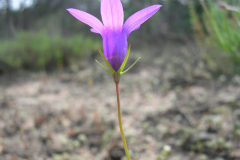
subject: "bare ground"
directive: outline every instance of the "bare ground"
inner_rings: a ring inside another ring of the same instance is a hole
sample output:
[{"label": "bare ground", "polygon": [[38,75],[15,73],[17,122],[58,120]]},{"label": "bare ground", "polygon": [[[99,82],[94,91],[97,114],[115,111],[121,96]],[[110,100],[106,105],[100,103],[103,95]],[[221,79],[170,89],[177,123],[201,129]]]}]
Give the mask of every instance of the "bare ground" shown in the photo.
[{"label": "bare ground", "polygon": [[[137,57],[143,57],[134,68],[121,77],[120,90],[123,126],[132,160],[160,160],[164,145],[169,145],[172,149],[167,160],[234,160],[240,159],[240,147],[239,143],[240,129],[240,76],[234,75],[215,75],[208,70],[196,46],[192,43],[170,43],[164,45],[145,47],[140,50],[133,50],[130,55],[129,66]],[[101,160],[120,160],[125,158],[118,125],[115,87],[112,78],[106,73],[89,57],[62,72],[48,73],[34,73],[24,72],[4,75],[0,77],[0,160],[6,160]]]}]

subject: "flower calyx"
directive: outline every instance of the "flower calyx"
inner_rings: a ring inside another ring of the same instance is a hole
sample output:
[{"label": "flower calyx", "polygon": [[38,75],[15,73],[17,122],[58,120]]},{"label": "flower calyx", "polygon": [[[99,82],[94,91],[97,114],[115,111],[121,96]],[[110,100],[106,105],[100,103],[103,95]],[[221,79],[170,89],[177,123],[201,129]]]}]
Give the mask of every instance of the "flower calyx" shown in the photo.
[{"label": "flower calyx", "polygon": [[114,70],[105,57],[102,51],[99,48],[98,50],[100,54],[107,66],[108,66],[109,70],[105,69],[97,60],[95,60],[108,74],[112,75],[115,82],[115,83],[119,83],[120,79],[120,76],[124,74],[130,70],[140,59],[141,57],[138,58],[129,68],[124,71],[122,70],[124,69],[128,59],[130,52],[131,45],[129,45],[127,53],[122,64],[121,65],[121,66],[117,72]]}]

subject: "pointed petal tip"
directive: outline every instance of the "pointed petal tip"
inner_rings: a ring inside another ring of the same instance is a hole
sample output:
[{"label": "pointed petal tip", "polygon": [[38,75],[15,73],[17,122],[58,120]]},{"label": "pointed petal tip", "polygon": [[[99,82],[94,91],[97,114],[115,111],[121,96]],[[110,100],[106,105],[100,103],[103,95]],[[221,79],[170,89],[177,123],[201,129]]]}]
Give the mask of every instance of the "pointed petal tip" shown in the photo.
[{"label": "pointed petal tip", "polygon": [[156,10],[157,8],[157,10],[161,8],[163,6],[159,4],[155,4],[157,5],[153,5],[149,7],[155,7]]},{"label": "pointed petal tip", "polygon": [[155,5],[159,7],[159,8],[163,6],[159,4]]},{"label": "pointed petal tip", "polygon": [[78,9],[70,8],[65,9],[70,13],[73,14],[75,10],[76,11]]},{"label": "pointed petal tip", "polygon": [[66,10],[70,12],[73,8],[67,8]]},{"label": "pointed petal tip", "polygon": [[162,5],[158,5],[159,9],[163,6]]},{"label": "pointed petal tip", "polygon": [[94,33],[99,33],[96,29],[92,28],[89,30]]},{"label": "pointed petal tip", "polygon": [[159,10],[162,5],[156,4],[157,5],[153,5],[143,9],[135,13],[127,19],[123,27],[125,31],[126,31],[128,36],[129,36],[130,33],[135,30],[140,28],[140,25],[150,18],[152,16]]},{"label": "pointed petal tip", "polygon": [[88,25],[93,28],[92,32],[101,34],[104,28],[103,24],[102,23],[102,22],[92,15],[88,13],[77,9],[71,8],[67,8],[66,10],[76,18],[82,22]]}]

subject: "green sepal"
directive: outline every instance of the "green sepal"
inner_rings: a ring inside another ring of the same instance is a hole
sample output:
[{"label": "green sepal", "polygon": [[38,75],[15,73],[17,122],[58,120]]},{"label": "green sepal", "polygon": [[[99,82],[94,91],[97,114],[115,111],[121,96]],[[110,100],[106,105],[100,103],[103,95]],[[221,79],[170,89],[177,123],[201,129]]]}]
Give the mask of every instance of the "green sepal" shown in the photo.
[{"label": "green sepal", "polygon": [[123,62],[121,66],[117,72],[120,73],[121,73],[125,66],[127,62],[129,55],[131,47],[131,43],[128,48],[128,50]]},{"label": "green sepal", "polygon": [[139,57],[128,69],[123,72],[121,72],[121,75],[127,72],[139,61],[141,57]]},{"label": "green sepal", "polygon": [[140,57],[127,69],[123,72],[122,71],[124,68],[126,64],[130,53],[131,45],[129,45],[127,53],[121,66],[117,72],[113,70],[113,69],[109,63],[100,49],[98,47],[98,50],[103,59],[110,70],[111,71],[109,71],[102,66],[96,59],[96,61],[107,73],[113,76],[115,83],[119,83],[120,77],[123,74],[127,72],[139,61],[141,57]]},{"label": "green sepal", "polygon": [[95,60],[107,73],[111,75],[113,74],[111,73],[106,69],[96,60]]},{"label": "green sepal", "polygon": [[111,72],[111,74],[112,76],[115,72],[109,63],[100,49],[98,47],[98,50],[103,59],[107,65]]}]

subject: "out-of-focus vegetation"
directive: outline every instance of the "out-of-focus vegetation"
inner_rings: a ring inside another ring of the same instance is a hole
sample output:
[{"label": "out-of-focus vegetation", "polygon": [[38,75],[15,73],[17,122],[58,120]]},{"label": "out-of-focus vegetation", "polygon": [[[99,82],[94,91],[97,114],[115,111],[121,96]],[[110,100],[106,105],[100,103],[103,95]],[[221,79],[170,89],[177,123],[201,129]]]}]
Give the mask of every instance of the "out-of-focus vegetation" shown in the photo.
[{"label": "out-of-focus vegetation", "polygon": [[35,69],[40,69],[44,70],[54,68],[62,69],[63,67],[72,63],[78,58],[80,58],[86,53],[92,52],[101,45],[99,42],[89,37],[84,37],[80,35],[76,35],[69,37],[63,37],[60,35],[49,36],[47,33],[42,31],[37,33],[31,32],[23,32],[16,34],[14,39],[10,40],[1,41],[0,52],[0,60],[1,64],[0,67],[3,71],[11,69]]},{"label": "out-of-focus vegetation", "polygon": [[200,16],[196,14],[196,9],[190,1],[190,11],[192,18],[193,27],[195,31],[195,35],[197,40],[200,45],[200,48],[204,49],[204,57],[210,65],[216,70],[222,70],[227,72],[231,72],[240,73],[240,2],[234,0],[230,1],[228,0],[224,2],[212,1],[208,1],[198,0],[202,6],[204,13]]},{"label": "out-of-focus vegetation", "polygon": [[[0,38],[1,42],[0,51],[0,72],[14,70],[23,68],[28,69],[40,70],[49,68],[49,66],[60,68],[65,65],[68,65],[72,59],[80,59],[83,54],[97,51],[97,48],[102,46],[101,43],[101,36],[90,32],[90,27],[83,23],[78,21],[66,11],[66,8],[76,8],[87,12],[101,19],[100,10],[100,1],[96,0],[34,0],[32,6],[25,6],[23,0],[19,10],[13,10],[11,0],[0,0]],[[122,3],[123,3],[125,20],[135,12],[146,7],[157,3],[165,6],[143,25],[141,26],[141,30],[131,34],[129,42],[137,44],[158,43],[158,39],[162,37],[168,37],[173,38],[177,37],[176,35],[182,36],[190,33],[190,24],[188,11],[188,7],[186,1],[174,0],[169,1],[161,0],[152,0],[148,1],[142,0],[123,0]],[[171,11],[175,9],[175,13]]]},{"label": "out-of-focus vegetation", "polygon": [[[13,10],[11,4],[11,0],[0,0],[1,7],[0,10],[0,38],[1,42],[0,51],[0,71],[11,70],[15,70],[20,68],[29,69],[48,69],[49,66],[61,69],[64,65],[68,65],[71,59],[80,59],[85,53],[94,52],[101,46],[101,36],[94,34],[89,31],[90,27],[83,23],[78,21],[66,11],[66,8],[76,8],[87,12],[101,19],[100,10],[100,1],[96,0],[34,0],[32,6],[25,6],[24,1],[18,10]],[[129,38],[129,43],[142,44],[132,46],[141,46],[156,43],[160,43],[162,39],[178,40],[183,41],[194,36],[202,51],[203,55],[210,67],[218,71],[237,72],[240,66],[239,57],[240,44],[239,23],[239,0],[224,0],[221,6],[218,0],[211,1],[201,0],[152,0],[148,1],[142,0],[122,0],[124,11],[125,20],[134,13],[139,10],[153,4],[161,4],[164,6],[154,16],[141,26],[141,30],[133,32]],[[31,58],[36,58],[34,64]],[[41,42],[41,45],[34,45]],[[219,65],[224,63],[226,66]],[[235,9],[234,12],[231,7]]]}]

